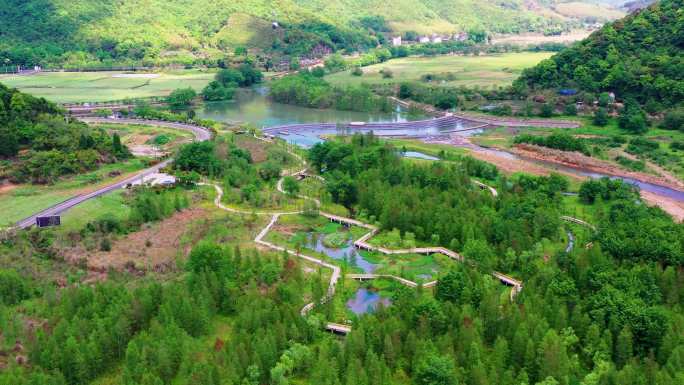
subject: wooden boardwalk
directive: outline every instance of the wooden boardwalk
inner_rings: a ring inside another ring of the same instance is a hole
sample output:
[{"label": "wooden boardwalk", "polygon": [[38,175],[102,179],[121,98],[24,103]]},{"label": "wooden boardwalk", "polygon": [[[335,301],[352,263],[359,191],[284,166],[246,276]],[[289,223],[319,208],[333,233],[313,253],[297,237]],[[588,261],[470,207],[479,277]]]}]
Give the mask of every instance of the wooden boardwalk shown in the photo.
[{"label": "wooden boardwalk", "polygon": [[[320,215],[332,221],[347,226],[356,226],[370,230],[354,242],[354,246],[360,249],[379,252],[388,255],[411,254],[441,254],[459,262],[464,262],[464,258],[456,252],[443,247],[427,247],[404,249],[391,249],[375,246],[367,242],[380,231],[376,226],[354,219],[319,211]],[[268,225],[261,230],[254,239],[254,243],[279,251],[283,251],[312,263],[331,270],[332,272],[326,295],[320,299],[319,304],[325,303],[333,298],[337,284],[342,275],[340,267],[316,258],[274,244],[264,240],[268,233],[282,215],[298,214],[302,211],[282,213],[258,213],[272,215]],[[418,287],[420,284],[398,276],[387,274],[347,274],[344,278],[362,281],[376,279],[391,279],[409,287]],[[511,302],[522,291],[523,285],[521,281],[503,273],[494,271],[491,274],[502,283],[511,287],[510,296]],[[352,328],[347,325],[332,323],[327,323],[325,329],[335,333],[344,334],[351,332]],[[563,216],[561,219],[595,229],[591,224],[573,217]],[[494,197],[498,197],[498,192],[493,188],[474,179],[473,183],[482,188],[489,190]],[[300,312],[305,317],[318,303],[312,302],[305,305]],[[296,176],[308,176],[306,167],[289,175]],[[438,281],[434,280],[423,284],[422,287],[429,288],[436,286]],[[216,205],[229,211],[238,211],[222,206],[220,195],[216,200]],[[321,203],[317,199],[300,195],[301,198],[313,201],[320,207]],[[282,177],[277,184],[278,191],[283,192],[282,183]],[[301,156],[294,154],[305,166],[306,162]],[[218,192],[222,192],[219,186],[214,185]],[[324,181],[322,177],[316,176],[320,179]]]},{"label": "wooden boardwalk", "polygon": [[594,231],[596,231],[596,227],[593,225],[587,222],[580,219],[568,216],[561,216],[561,219],[565,221],[573,223],[589,228]]}]

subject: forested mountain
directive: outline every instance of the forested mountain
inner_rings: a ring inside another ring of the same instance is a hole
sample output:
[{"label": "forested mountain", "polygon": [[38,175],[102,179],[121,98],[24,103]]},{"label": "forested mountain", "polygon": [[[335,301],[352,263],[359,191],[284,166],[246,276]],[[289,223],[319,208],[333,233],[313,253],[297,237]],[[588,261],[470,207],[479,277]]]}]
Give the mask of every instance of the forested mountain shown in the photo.
[{"label": "forested mountain", "polygon": [[[243,45],[288,53],[305,54],[317,43],[332,48],[363,48],[377,45],[377,32],[395,31],[399,32],[414,31],[420,34],[436,32],[447,33],[474,30],[508,33],[547,29],[577,23],[578,18],[563,16],[553,10],[554,1],[541,2],[517,0],[487,1],[463,0],[399,0],[390,2],[379,0],[346,0],[333,2],[318,0],[123,0],[119,1],[97,0],[0,0],[0,59],[6,64],[82,64],[100,61],[161,63],[168,62],[193,62],[202,58],[215,57],[221,52]],[[279,27],[272,28],[275,21]]]},{"label": "forested mountain", "polygon": [[50,183],[63,175],[78,173],[96,168],[99,164],[106,163],[129,157],[130,153],[117,136],[111,136],[105,130],[93,128],[81,122],[66,120],[61,110],[55,105],[42,98],[37,98],[6,87],[0,83],[0,182],[4,179],[20,182]]},{"label": "forested mountain", "polygon": [[636,99],[643,103],[657,103],[669,106],[681,103],[684,98],[684,14],[682,10],[684,4],[683,0],[662,0],[662,1],[602,28],[577,45],[564,50],[533,68],[526,70],[518,81],[517,86],[536,88],[576,87],[590,92],[613,91],[619,99]]}]

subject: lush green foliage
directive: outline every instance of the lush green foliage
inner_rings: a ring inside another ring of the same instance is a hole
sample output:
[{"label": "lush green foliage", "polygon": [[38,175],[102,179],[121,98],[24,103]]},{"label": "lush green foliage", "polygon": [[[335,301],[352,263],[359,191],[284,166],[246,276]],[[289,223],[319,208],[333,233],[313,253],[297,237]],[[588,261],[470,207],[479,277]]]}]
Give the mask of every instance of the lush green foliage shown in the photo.
[{"label": "lush green foliage", "polygon": [[[684,370],[684,316],[684,276],[681,259],[684,225],[676,224],[658,209],[645,206],[631,187],[608,179],[584,183],[582,198],[593,196],[597,233],[571,229],[591,244],[567,252],[548,252],[541,245],[560,240],[561,193],[568,188],[568,181],[556,175],[544,178],[525,176],[510,178],[489,174],[500,195],[496,199],[472,186],[469,178],[486,170],[476,160],[424,164],[400,160],[394,147],[382,145],[372,136],[355,136],[347,143],[334,141],[314,146],[309,157],[313,165],[327,177],[329,191],[350,205],[361,219],[376,219],[384,229],[398,228],[423,240],[452,247],[477,264],[453,262],[453,268],[440,274],[434,297],[429,289],[391,286],[392,306],[354,320],[352,332],[342,339],[321,330],[325,322],[334,318],[334,302],[319,306],[306,318],[299,311],[308,300],[318,301],[325,293],[328,278],[317,272],[303,274],[299,258],[243,250],[203,239],[193,246],[182,269],[160,283],[147,279],[111,280],[95,285],[70,285],[57,292],[51,283],[35,281],[7,268],[0,271],[0,324],[4,339],[0,345],[9,352],[15,340],[22,341],[29,366],[11,365],[0,373],[1,385],[76,385],[95,382],[119,384],[210,384],[243,385],[305,383],[328,385],[355,384],[592,385],[680,384]],[[0,250],[18,254],[43,250],[49,242],[49,232],[35,231],[15,239],[16,245],[0,244]],[[508,290],[478,267],[502,269],[525,280],[524,290],[511,301]],[[231,142],[218,140],[214,152],[216,159],[242,162],[227,156]],[[104,220],[90,226],[116,230],[117,223]],[[144,191],[139,200],[155,199],[156,192]],[[338,293],[352,282],[339,281]]]},{"label": "lush green foliage", "polygon": [[203,98],[208,101],[231,100],[237,87],[246,87],[251,86],[262,81],[263,76],[261,72],[255,68],[252,64],[245,63],[236,68],[232,68],[222,69],[217,72],[215,76],[215,80],[209,83],[202,92]]},{"label": "lush green foliage", "polygon": [[584,153],[586,155],[590,154],[588,147],[584,140],[580,138],[576,138],[570,134],[558,132],[547,136],[538,136],[526,134],[516,136],[513,143],[525,143],[567,151],[575,151]]},{"label": "lush green foliage", "polygon": [[315,108],[334,108],[340,110],[365,111],[387,111],[391,110],[391,105],[387,99],[375,95],[369,87],[365,86],[334,87],[324,80],[309,73],[305,73],[285,77],[271,82],[270,96],[275,101],[283,103],[293,104]]},{"label": "lush green foliage", "polygon": [[[562,21],[551,9],[554,1],[540,3],[541,8],[530,10],[522,0],[476,3],[466,0],[433,1],[405,0],[393,3],[377,0],[349,0],[331,7],[329,3],[321,0],[288,2],[245,0],[171,0],[129,0],[114,2],[87,0],[76,2],[60,0],[5,0],[0,3],[0,23],[3,27],[0,45],[0,58],[10,60],[5,65],[63,64],[80,67],[107,66],[118,64],[217,63],[228,52],[242,55],[246,48],[259,48],[264,51],[297,56],[309,55],[314,51],[368,49],[383,43],[386,30],[452,33],[465,30],[478,40],[486,38],[487,32],[525,32],[578,24],[575,20]],[[272,22],[279,24],[273,29]]]},{"label": "lush green foliage", "polygon": [[171,92],[171,93],[166,99],[166,101],[172,109],[179,109],[184,108],[190,106],[192,102],[197,95],[195,91],[191,88],[186,88],[182,89],[177,89]]},{"label": "lush green foliage", "polygon": [[117,136],[111,137],[104,129],[92,128],[82,123],[69,121],[54,104],[8,88],[0,84],[0,157],[12,159],[8,168],[0,171],[0,178],[4,177],[19,182],[51,183],[64,175],[79,173],[97,168],[99,164],[127,158],[131,155]]},{"label": "lush green foliage", "polygon": [[[527,70],[517,82],[518,87],[547,88],[575,87],[592,92],[612,91],[621,99],[634,99],[645,104],[671,106],[684,101],[684,45],[681,34],[684,29],[684,20],[681,15],[681,10],[684,6],[683,0],[662,0],[644,10],[635,13],[623,19],[607,25],[582,42],[561,52],[531,69]],[[634,122],[637,127],[641,127],[641,122]]]},{"label": "lush green foliage", "polygon": [[[442,245],[458,250],[469,249],[483,265],[491,265],[496,251],[503,252],[509,247],[518,250],[525,249],[542,237],[554,239],[558,236],[559,222],[558,206],[549,198],[559,193],[567,182],[561,183],[555,178],[522,178],[514,183],[511,191],[520,190],[526,193],[505,195],[500,205],[492,205],[491,197],[470,183],[470,176],[479,174],[479,168],[470,161],[451,165],[442,163],[427,165],[402,162],[393,148],[379,145],[373,137],[355,136],[352,144],[329,142],[318,144],[311,149],[309,156],[312,165],[320,170],[325,170],[327,188],[336,202],[354,209],[364,216],[380,223],[382,228],[388,230],[397,229],[403,233],[413,233],[417,240],[428,241],[439,240]],[[492,244],[482,246],[479,242],[484,240]],[[529,231],[515,231],[523,227]]]}]

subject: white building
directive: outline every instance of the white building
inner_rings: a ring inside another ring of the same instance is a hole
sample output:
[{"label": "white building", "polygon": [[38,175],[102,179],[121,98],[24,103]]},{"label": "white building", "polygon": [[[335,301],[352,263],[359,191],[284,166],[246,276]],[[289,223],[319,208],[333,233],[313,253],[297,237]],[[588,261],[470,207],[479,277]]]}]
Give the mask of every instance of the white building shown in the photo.
[{"label": "white building", "polygon": [[174,176],[164,173],[153,173],[148,175],[144,176],[137,180],[131,183],[132,186],[141,185],[157,186],[156,185],[168,186],[172,185],[176,183],[176,179]]},{"label": "white building", "polygon": [[430,42],[430,38],[427,36],[421,36],[419,39],[419,43],[428,43]]},{"label": "white building", "polygon": [[437,35],[433,35],[432,39],[432,43],[439,44],[437,43],[442,43],[443,39],[441,36]]},{"label": "white building", "polygon": [[402,38],[401,36],[397,36],[392,38],[392,45],[396,47],[402,45]]}]

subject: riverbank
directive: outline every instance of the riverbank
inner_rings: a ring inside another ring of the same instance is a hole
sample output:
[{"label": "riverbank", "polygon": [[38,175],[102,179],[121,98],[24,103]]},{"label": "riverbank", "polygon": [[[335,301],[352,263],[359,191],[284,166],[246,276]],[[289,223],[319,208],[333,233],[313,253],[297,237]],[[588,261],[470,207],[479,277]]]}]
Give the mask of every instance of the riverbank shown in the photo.
[{"label": "riverbank", "polygon": [[[465,147],[474,158],[493,164],[503,172],[507,174],[521,173],[525,173],[548,176],[552,173],[557,173],[567,177],[579,183],[590,178],[590,176],[572,172],[565,167],[573,168],[567,165],[558,163],[558,165],[564,167],[556,168],[540,164],[540,162],[548,162],[544,159],[525,159],[503,151],[487,149],[478,146]],[[641,189],[640,192],[641,198],[650,205],[657,206],[670,215],[676,220],[680,222],[684,221],[684,201],[659,193],[648,191]]]},{"label": "riverbank", "polygon": [[661,186],[680,191],[684,191],[684,183],[678,180],[671,178],[667,178],[641,172],[625,170],[611,163],[594,158],[575,152],[564,151],[527,144],[518,144],[510,149],[509,151],[521,157],[552,163],[580,170],[620,177],[633,179],[643,182]]}]

